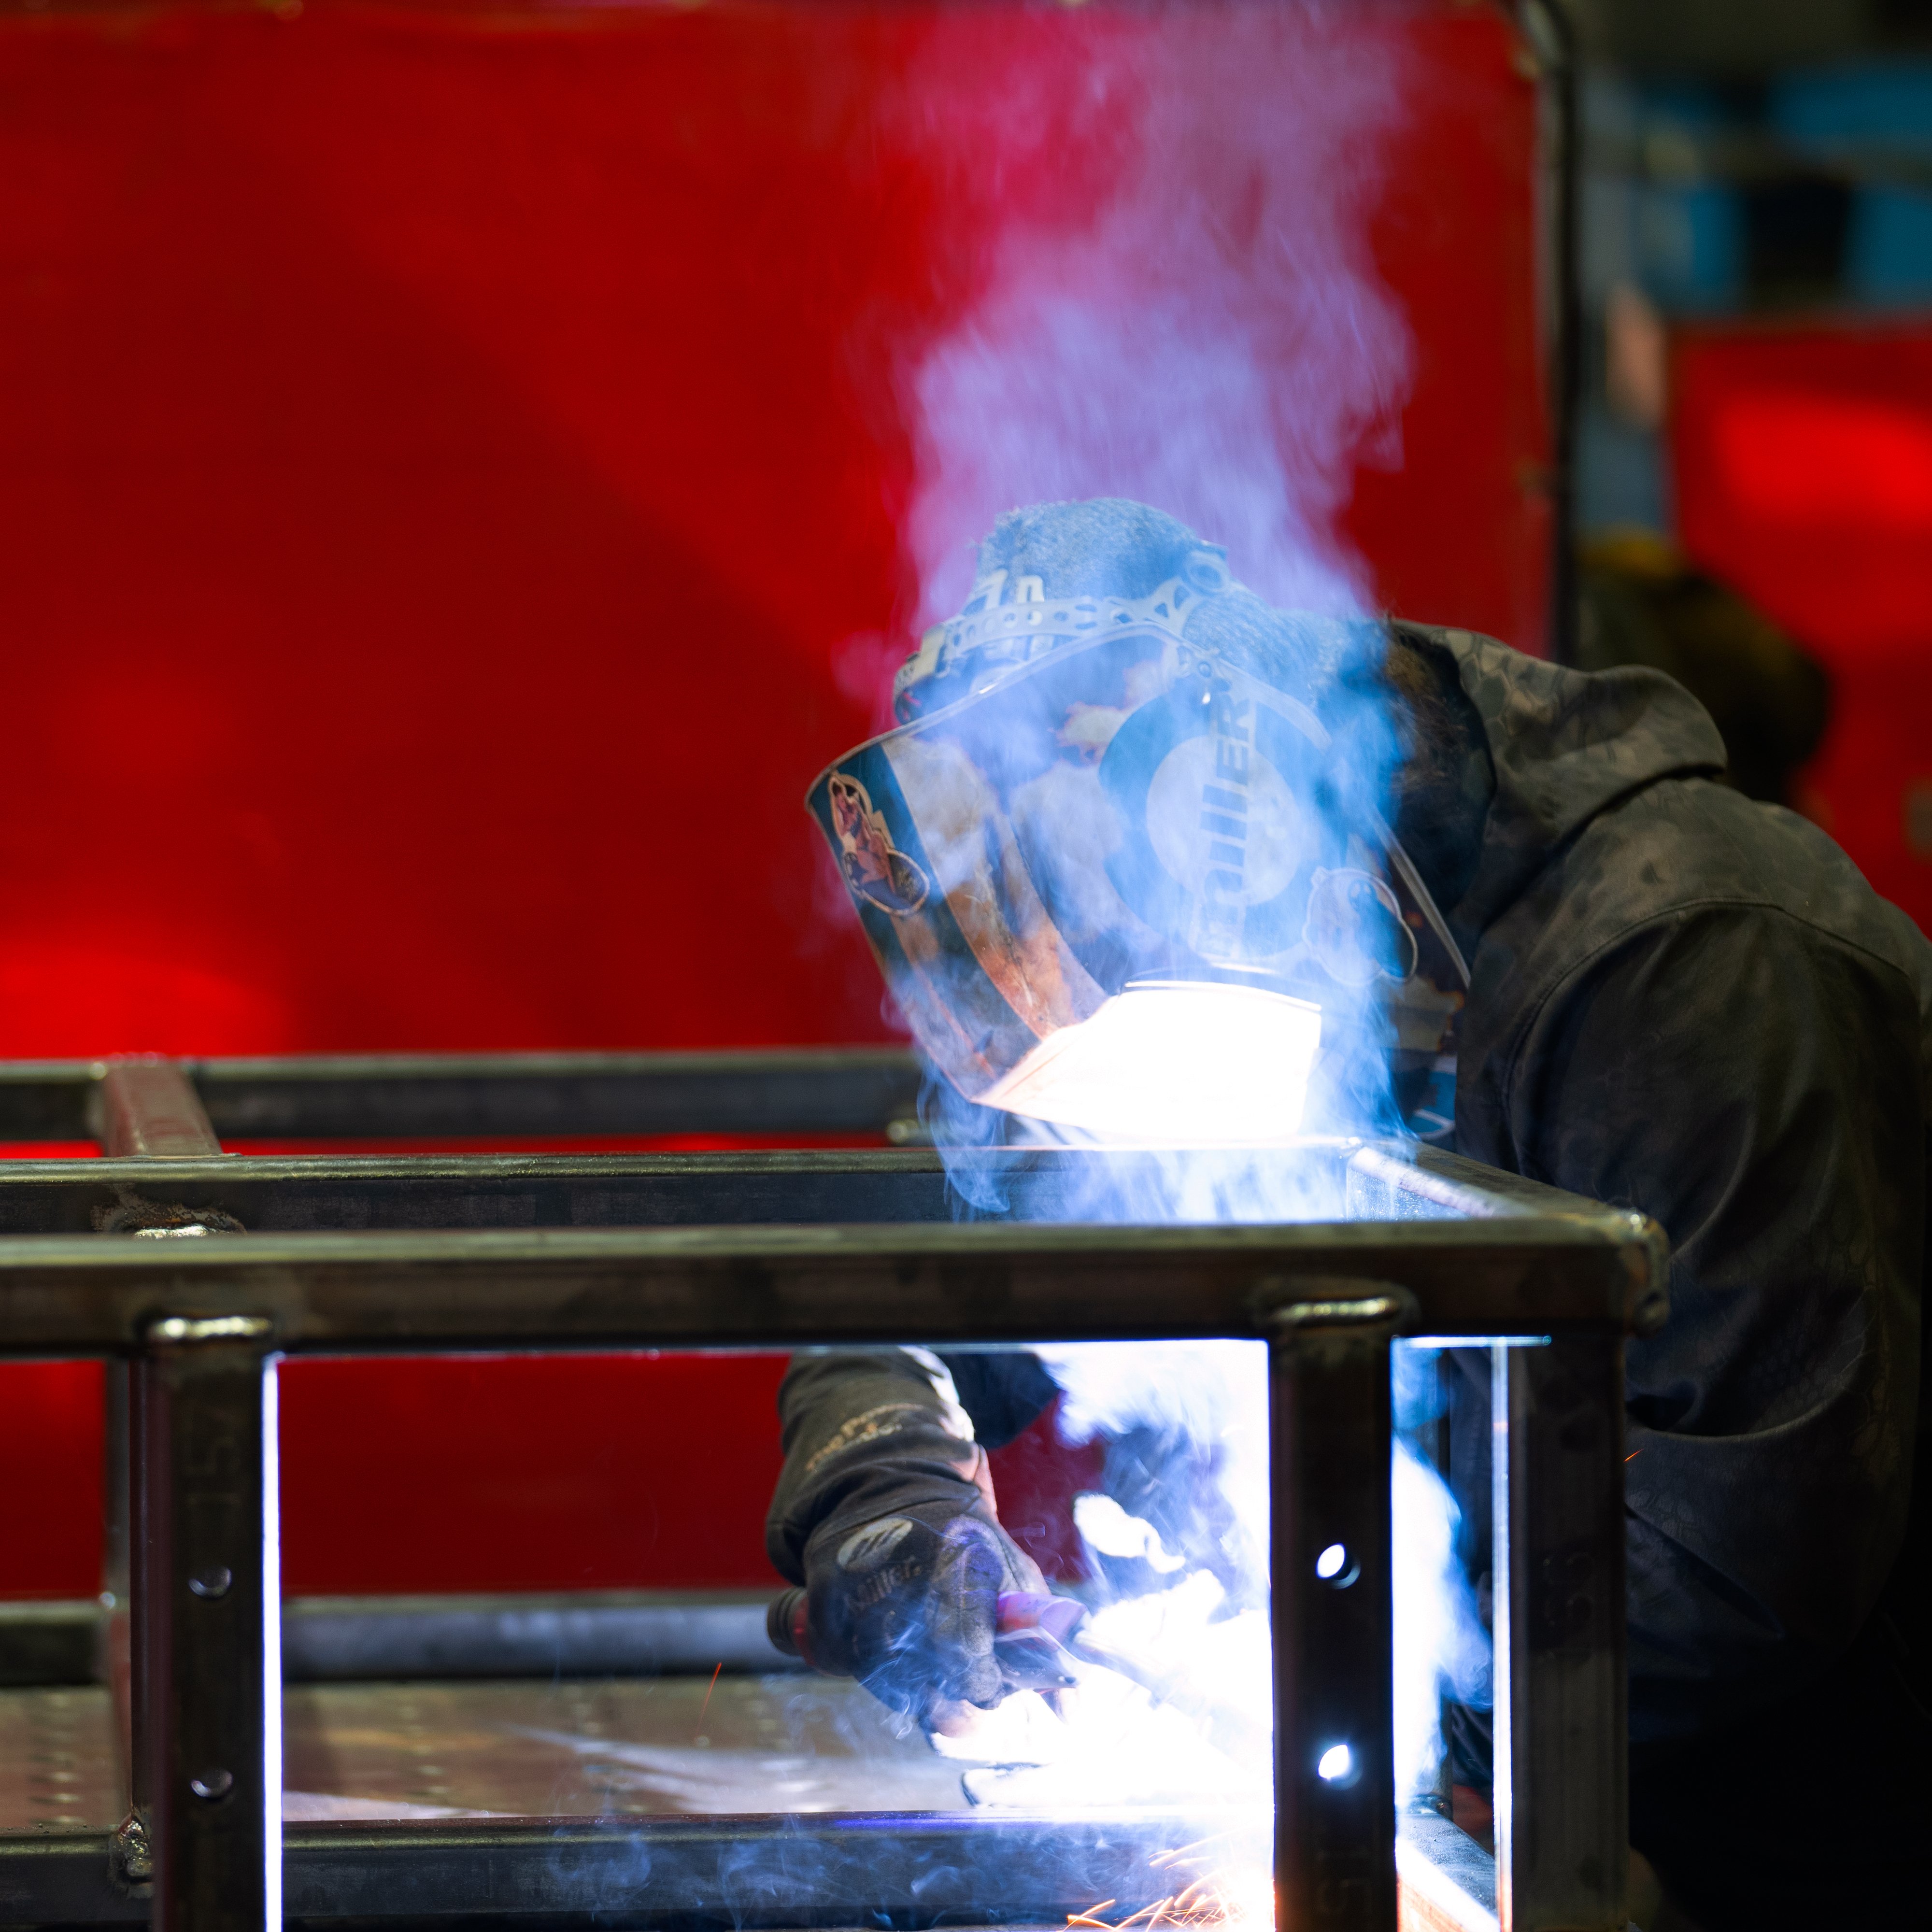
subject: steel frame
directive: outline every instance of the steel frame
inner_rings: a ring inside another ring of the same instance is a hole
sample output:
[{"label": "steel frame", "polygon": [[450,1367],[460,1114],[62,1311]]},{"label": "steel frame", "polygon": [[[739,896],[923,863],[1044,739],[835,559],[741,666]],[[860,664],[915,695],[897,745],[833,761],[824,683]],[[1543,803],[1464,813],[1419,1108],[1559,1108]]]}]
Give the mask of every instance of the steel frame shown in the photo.
[{"label": "steel frame", "polygon": [[[0,1354],[101,1356],[126,1367],[128,1518],[109,1533],[110,1576],[123,1547],[130,1618],[110,1672],[126,1712],[131,1815],[115,1837],[0,1836],[0,1925],[152,1919],[166,1932],[238,1932],[290,1921],[597,1915],[600,1922],[789,1924],[1054,1918],[1111,1894],[1126,1911],[1158,1895],[1147,1854],[1192,1828],[1180,1818],[1096,1825],[1003,1818],[489,1822],[282,1829],[280,1811],[274,1400],[276,1361],[288,1352],[1246,1336],[1268,1342],[1273,1405],[1278,1895],[1283,1927],[1390,1932],[1401,1868],[1418,1923],[1622,1931],[1625,1855],[1622,1453],[1623,1339],[1664,1318],[1664,1248],[1653,1223],[1448,1156],[1374,1142],[1312,1143],[1299,1157],[1327,1166],[1349,1219],[1280,1226],[1144,1228],[1051,1225],[1086,1156],[1000,1154],[1024,1222],[952,1223],[939,1160],[928,1150],[402,1158],[224,1155],[216,1130],[272,1137],[832,1132],[908,1138],[917,1070],[896,1054],[98,1064],[0,1068],[0,1138],[99,1138],[105,1159],[0,1166]],[[1389,1348],[1398,1334],[1493,1348],[1498,1851],[1494,1868],[1440,1819],[1396,1820],[1390,1748]],[[930,1881],[995,1843],[1002,1898]],[[1316,1576],[1315,1553],[1338,1540],[1352,1554],[1345,1589]],[[1351,1744],[1354,1775],[1324,1780],[1316,1765],[1333,1742]],[[78,1232],[147,1224],[153,1240]]]}]

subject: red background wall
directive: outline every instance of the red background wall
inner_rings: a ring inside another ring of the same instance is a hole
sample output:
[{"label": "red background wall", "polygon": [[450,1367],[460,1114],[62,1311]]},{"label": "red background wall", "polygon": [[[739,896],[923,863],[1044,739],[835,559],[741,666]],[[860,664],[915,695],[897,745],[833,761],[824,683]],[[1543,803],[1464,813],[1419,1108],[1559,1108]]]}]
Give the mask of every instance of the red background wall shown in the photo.
[{"label": "red background wall", "polygon": [[1804,806],[1852,854],[1876,890],[1932,931],[1932,691],[1922,669],[1932,645],[1932,323],[1916,319],[1892,323],[1817,323],[1699,329],[1681,338],[1674,352],[1672,447],[1680,524],[1686,549],[1699,562],[1761,604],[1828,665],[1834,681],[1834,715],[1826,738],[1808,773]]},{"label": "red background wall", "polygon": [[[872,728],[878,691],[840,652],[854,634],[904,632],[913,592],[898,536],[914,458],[890,378],[892,360],[956,318],[1002,221],[1081,223],[1109,180],[1106,124],[994,155],[974,146],[974,99],[1030,83],[1048,104],[1076,99],[1096,35],[1138,34],[1214,33],[1229,10],[976,9],[973,62],[906,139],[874,110],[922,55],[936,16],[918,8],[759,4],[534,13],[400,10],[292,0],[273,10],[160,8],[12,18],[0,26],[0,637],[5,638],[10,810],[0,821],[0,1055],[747,1044],[879,1038],[886,1024],[856,932],[821,916],[822,880],[799,798],[818,766]],[[774,1461],[770,1369],[621,1360],[292,1366],[285,1377],[286,1574],[300,1590],[756,1580],[758,1513]],[[1413,380],[1398,423],[1370,424],[1343,527],[1390,606],[1540,645],[1548,528],[1532,243],[1533,92],[1511,30],[1486,6],[1362,6],[1348,31],[1400,38],[1408,64],[1404,115],[1382,147],[1370,244],[1414,335]],[[0,1591],[77,1593],[94,1587],[99,1424],[92,1370],[0,1372]]]}]

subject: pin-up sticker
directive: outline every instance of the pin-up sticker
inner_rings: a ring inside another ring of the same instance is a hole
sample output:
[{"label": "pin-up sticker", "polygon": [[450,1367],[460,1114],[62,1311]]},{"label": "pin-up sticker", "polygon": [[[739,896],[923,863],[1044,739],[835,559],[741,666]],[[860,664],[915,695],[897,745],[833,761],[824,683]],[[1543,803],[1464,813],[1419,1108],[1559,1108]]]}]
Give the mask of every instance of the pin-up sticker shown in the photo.
[{"label": "pin-up sticker", "polygon": [[894,846],[884,815],[874,808],[865,785],[847,773],[835,771],[826,782],[842,873],[854,893],[880,910],[895,916],[916,911],[925,902],[930,887],[927,876],[916,861]]}]

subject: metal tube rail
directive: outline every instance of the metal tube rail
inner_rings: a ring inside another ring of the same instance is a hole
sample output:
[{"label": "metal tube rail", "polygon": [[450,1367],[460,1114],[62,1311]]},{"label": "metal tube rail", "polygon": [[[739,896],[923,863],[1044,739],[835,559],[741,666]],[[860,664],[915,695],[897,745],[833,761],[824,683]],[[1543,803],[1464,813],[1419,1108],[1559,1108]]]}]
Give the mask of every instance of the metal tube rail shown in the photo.
[{"label": "metal tube rail", "polygon": [[1273,1648],[1277,1700],[1275,1867],[1278,1920],[1286,1927],[1384,1928],[1396,1922],[1395,1779],[1392,1742],[1393,1551],[1386,1454],[1391,1431],[1389,1343],[1415,1314],[1413,1298],[1393,1286],[1343,1280],[1306,1284],[1312,1298],[1279,1308],[1271,1318],[1270,1360]]},{"label": "metal tube rail", "polygon": [[[142,1208],[211,1211],[255,1232],[429,1228],[953,1222],[946,1162],[931,1148],[580,1155],[211,1156],[92,1161],[0,1160],[0,1234],[76,1233],[138,1225]],[[1280,1158],[1316,1178],[1336,1217],[1355,1221],[1544,1217],[1570,1223],[1585,1204],[1515,1177],[1495,1175],[1451,1156],[1353,1142],[1311,1142]],[[1093,1220],[1093,1154],[1018,1148],[974,1156],[978,1174],[1006,1192],[1012,1222]],[[1109,1171],[1130,1182],[1153,1178],[1136,1173],[1137,1157],[1120,1157]],[[1612,1210],[1595,1210],[1583,1218],[1599,1229],[1614,1225]]]},{"label": "metal tube rail", "polygon": [[[1103,1898],[1150,1904],[1174,1887],[1150,1862],[1162,1852],[1214,1836],[1230,1856],[1266,1862],[1266,1821],[1156,1814],[1125,1820],[902,1813],[661,1819],[520,1818],[290,1824],[283,1833],[285,1923],[476,1926],[497,1918],[525,1927],[842,1928],[877,1924],[882,1912],[903,1924],[934,1916],[934,1873],[996,1870],[1004,1877],[1006,1919],[1049,1926]],[[142,1923],[149,1905],[109,1882],[100,1834],[48,1834],[12,1860],[0,1856],[0,1910],[10,1904],[8,1864],[28,1868],[44,1922],[68,1926]]]},{"label": "metal tube rail", "polygon": [[0,1142],[99,1139],[100,1092],[118,1069],[164,1064],[190,1080],[217,1136],[232,1139],[589,1137],[700,1133],[879,1133],[915,1125],[922,1070],[911,1054],[896,1048],[831,1048],[683,1053],[323,1055],[158,1062],[146,1056],[122,1060],[16,1062],[0,1064]]},{"label": "metal tube rail", "polygon": [[1420,1333],[1467,1337],[1544,1335],[1568,1328],[1646,1330],[1661,1311],[1660,1242],[1648,1222],[1619,1214],[1600,1226],[1524,1220],[1267,1227],[824,1227],[235,1235],[192,1242],[120,1242],[65,1236],[0,1238],[0,1356],[110,1354],[143,1350],[153,1321],[163,1316],[260,1322],[274,1349],[317,1352],[577,1348],[1265,1337],[1275,1311],[1298,1299],[1296,1276],[1397,1282],[1417,1298]]},{"label": "metal tube rail", "polygon": [[[282,1858],[276,1745],[273,1393],[280,1352],[1250,1337],[1269,1341],[1274,1432],[1280,1901],[1287,1928],[1388,1932],[1395,1923],[1394,1772],[1388,1752],[1388,1348],[1394,1333],[1538,1347],[1498,1348],[1498,1832],[1493,1900],[1468,1910],[1511,1930],[1622,1928],[1621,1342],[1664,1318],[1664,1246],[1648,1222],[1448,1158],[1343,1142],[1309,1145],[1348,1220],[1258,1228],[941,1224],[943,1172],[920,1152],[376,1161],[132,1157],[0,1168],[0,1228],[95,1226],[109,1203],[192,1210],[279,1231],[160,1240],[14,1231],[0,1235],[0,1354],[100,1354],[135,1364],[136,1591],[148,1599],[134,1660],[158,1927],[226,1932],[278,1924]],[[1094,1902],[1079,1825],[1036,1822],[1041,1858],[1068,1855],[1070,1896],[1042,1886],[920,1888],[916,1858],[959,1821],[772,1820],[619,1828],[593,1822],[298,1828],[288,1837],[289,1915],[612,1911],[638,1922],[720,1910],[740,1923],[850,1922],[855,1904],[922,1918],[1074,1912]],[[860,1898],[791,1876],[764,1906],[706,1892],[693,1873],[740,1839],[797,1845],[842,1828],[914,1861],[904,1900],[863,1860]],[[68,1845],[0,1844],[0,1924],[140,1917],[148,1907],[125,1842],[85,1904]],[[1079,1155],[998,1155],[1023,1213],[1081,1199]],[[1357,1559],[1347,1590],[1311,1564],[1316,1542],[1343,1544]],[[896,1204],[912,1225],[838,1226],[858,1202]],[[646,1843],[656,1876],[641,1893],[608,1888]],[[1142,1842],[1116,1832],[1112,1846],[1136,1845],[1116,1895],[1153,1882]],[[1445,1869],[1407,1832],[1402,1856]]]},{"label": "metal tube rail", "polygon": [[[120,1868],[140,1880],[152,1870],[151,1826],[158,1826],[168,1808],[157,1799],[170,1786],[162,1762],[174,1730],[160,1692],[175,1679],[167,1608],[174,1592],[153,1566],[172,1554],[172,1538],[154,1535],[153,1526],[170,1520],[166,1474],[171,1464],[168,1420],[174,1409],[169,1391],[181,1366],[146,1354],[108,1361],[105,1379],[104,1574],[105,1672],[115,1704],[116,1736],[130,1804],[115,1842]],[[104,1156],[114,1162],[136,1162],[164,1174],[178,1161],[221,1156],[220,1144],[190,1079],[177,1063],[146,1056],[107,1062],[100,1070],[87,1111]],[[166,1210],[130,1215],[124,1191],[113,1205],[90,1210],[91,1224],[180,1224]],[[186,1841],[174,1856],[194,1858]],[[190,1631],[206,1628],[206,1618],[190,1621]]]},{"label": "metal tube rail", "polygon": [[1496,1691],[1494,1776],[1497,1877],[1504,1924],[1594,1925],[1605,1874],[1624,1865],[1628,1846],[1624,1600],[1623,1344],[1621,1336],[1572,1336],[1551,1348],[1493,1350],[1492,1362],[1494,1617]]}]

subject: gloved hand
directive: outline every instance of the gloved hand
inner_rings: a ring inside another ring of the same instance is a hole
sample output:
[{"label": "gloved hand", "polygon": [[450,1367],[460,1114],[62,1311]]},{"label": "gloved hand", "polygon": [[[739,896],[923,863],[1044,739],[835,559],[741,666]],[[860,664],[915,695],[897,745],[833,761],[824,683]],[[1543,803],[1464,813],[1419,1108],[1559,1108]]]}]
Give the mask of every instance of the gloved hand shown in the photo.
[{"label": "gloved hand", "polygon": [[1000,1628],[1001,1601],[1043,1598],[1046,1585],[1034,1562],[976,1508],[926,1504],[852,1530],[814,1538],[807,1546],[806,1590],[788,1592],[772,1612],[775,1640],[823,1671],[858,1678],[880,1701],[934,1729],[944,1729],[960,1706],[992,1708],[1016,1688],[1056,1688],[1070,1682],[1049,1649]]},{"label": "gloved hand", "polygon": [[797,1359],[780,1393],[788,1457],[767,1526],[768,1548],[781,1571],[805,1586],[778,1599],[769,1618],[773,1642],[825,1672],[856,1677],[885,1704],[932,1729],[946,1729],[967,1705],[990,1708],[1018,1688],[1051,1688],[1066,1682],[1053,1646],[1027,1632],[1000,1636],[1000,1599],[1046,1595],[1041,1572],[998,1526],[983,1452],[934,1372],[905,1351],[832,1352]]}]

